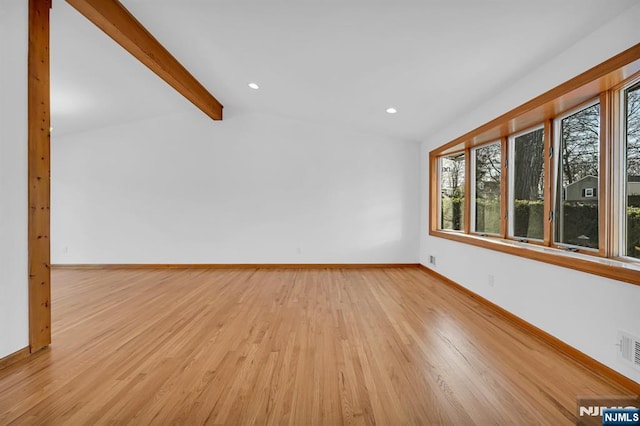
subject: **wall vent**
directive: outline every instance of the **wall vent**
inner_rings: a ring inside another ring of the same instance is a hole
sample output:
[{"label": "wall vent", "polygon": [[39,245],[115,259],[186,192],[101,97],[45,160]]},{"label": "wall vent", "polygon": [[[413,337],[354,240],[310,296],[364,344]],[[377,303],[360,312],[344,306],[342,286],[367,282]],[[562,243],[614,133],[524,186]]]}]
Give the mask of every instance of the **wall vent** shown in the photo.
[{"label": "wall vent", "polygon": [[640,338],[624,332],[619,332],[619,337],[617,346],[619,346],[619,357],[624,361],[632,365],[636,368],[640,370]]}]

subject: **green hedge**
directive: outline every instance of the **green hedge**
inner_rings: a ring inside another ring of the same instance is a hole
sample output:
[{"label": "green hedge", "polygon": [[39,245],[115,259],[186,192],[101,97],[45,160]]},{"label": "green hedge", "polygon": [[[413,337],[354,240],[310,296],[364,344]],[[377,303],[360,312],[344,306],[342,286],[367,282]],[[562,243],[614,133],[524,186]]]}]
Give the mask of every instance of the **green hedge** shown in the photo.
[{"label": "green hedge", "polygon": [[[563,242],[593,248],[598,247],[598,212],[597,205],[591,204],[565,203],[564,207],[563,234]],[[514,232],[516,236],[535,239],[543,239],[544,232],[543,228],[547,217],[544,211],[544,203],[540,201],[516,200],[514,218]],[[478,200],[476,217],[478,228],[488,233],[498,233],[500,228],[500,210],[498,200]],[[463,221],[464,199],[459,197],[448,198],[444,197],[442,201],[443,212],[441,225],[442,229],[462,229]],[[627,255],[640,259],[640,250],[636,250],[635,247],[640,247],[640,207],[627,207]],[[588,239],[578,238],[585,235]]]},{"label": "green hedge", "polygon": [[462,197],[442,197],[441,203],[442,209],[440,229],[457,230],[461,230],[463,226],[464,198]]},{"label": "green hedge", "polygon": [[478,199],[476,202],[476,214],[475,218],[476,222],[476,231],[483,233],[500,234],[500,204],[498,199]]},{"label": "green hedge", "polygon": [[564,219],[561,224],[563,237],[560,242],[587,247],[592,248],[597,248],[599,243],[598,218],[598,208],[597,204],[588,204],[570,203],[568,202],[563,205],[564,211]]},{"label": "green hedge", "polygon": [[627,254],[633,257],[640,258],[640,250],[636,250],[635,247],[640,247],[640,207],[628,207],[627,212]]},{"label": "green hedge", "polygon": [[533,201],[525,200],[515,200],[514,227],[514,235],[518,237],[537,239],[544,239],[544,222],[545,224],[544,203],[540,200]]}]

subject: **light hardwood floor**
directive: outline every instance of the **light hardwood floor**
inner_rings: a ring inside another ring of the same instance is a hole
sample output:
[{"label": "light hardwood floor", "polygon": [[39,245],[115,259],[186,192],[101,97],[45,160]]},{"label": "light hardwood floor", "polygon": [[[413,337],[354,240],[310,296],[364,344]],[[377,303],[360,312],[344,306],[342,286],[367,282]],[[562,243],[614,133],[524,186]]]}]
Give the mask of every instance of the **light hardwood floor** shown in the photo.
[{"label": "light hardwood floor", "polygon": [[374,269],[86,270],[53,270],[53,346],[40,354],[0,371],[0,424],[65,424],[74,425],[112,423],[151,424],[287,424],[302,425],[379,424],[383,425],[426,424],[484,425],[495,424],[575,424],[576,397],[586,395],[626,395],[630,391],[608,382],[560,354],[464,294],[414,267]]}]

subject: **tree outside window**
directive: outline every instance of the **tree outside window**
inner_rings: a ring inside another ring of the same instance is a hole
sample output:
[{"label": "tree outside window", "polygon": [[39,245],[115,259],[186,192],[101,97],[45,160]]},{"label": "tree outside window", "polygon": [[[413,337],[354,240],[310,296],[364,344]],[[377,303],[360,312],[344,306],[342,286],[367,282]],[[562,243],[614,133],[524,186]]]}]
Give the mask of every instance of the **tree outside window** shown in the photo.
[{"label": "tree outside window", "polygon": [[464,224],[464,198],[465,176],[465,157],[463,152],[452,156],[444,157],[440,158],[440,190],[441,194],[440,217],[440,228],[447,230],[463,230]]},{"label": "tree outside window", "polygon": [[474,149],[475,161],[475,196],[474,200],[475,208],[475,231],[480,233],[499,234],[501,230],[501,144],[499,142]]},{"label": "tree outside window", "polygon": [[558,179],[555,216],[555,240],[559,243],[597,249],[599,245],[599,201],[598,186],[600,134],[600,104],[598,103],[583,109],[562,119],[560,123],[558,170]]},{"label": "tree outside window", "polygon": [[626,149],[626,174],[625,185],[626,217],[625,254],[631,257],[640,258],[640,84],[636,84],[625,92],[625,99],[626,121],[625,131]]}]

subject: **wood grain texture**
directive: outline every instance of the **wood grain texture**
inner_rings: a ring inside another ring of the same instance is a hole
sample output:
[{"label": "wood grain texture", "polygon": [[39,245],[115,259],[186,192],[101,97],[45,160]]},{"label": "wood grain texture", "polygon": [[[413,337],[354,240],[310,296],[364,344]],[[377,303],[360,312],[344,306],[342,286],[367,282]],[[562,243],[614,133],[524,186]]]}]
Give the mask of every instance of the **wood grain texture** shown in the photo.
[{"label": "wood grain texture", "polygon": [[31,352],[36,352],[51,343],[50,274],[50,109],[50,95],[49,14],[51,6],[51,0],[29,0],[28,92],[28,201],[29,205],[28,218],[29,284],[29,331]]},{"label": "wood grain texture", "polygon": [[611,227],[613,215],[613,194],[610,189],[613,184],[612,167],[612,153],[613,147],[609,147],[609,140],[613,144],[613,134],[612,130],[614,117],[613,115],[612,93],[608,91],[602,93],[600,97],[600,130],[599,153],[598,182],[598,223],[599,255],[605,257],[610,257],[614,254],[611,243],[613,239],[606,236],[613,235],[614,228]]},{"label": "wood grain texture", "polygon": [[429,206],[433,206],[436,208],[430,208],[428,213],[429,229],[438,229],[440,225],[441,194],[439,193],[440,187],[440,176],[438,156],[430,152],[429,157]]},{"label": "wood grain texture", "polygon": [[430,235],[518,256],[555,265],[564,267],[633,284],[640,285],[640,264],[614,259],[605,259],[594,255],[577,257],[560,248],[546,247],[540,247],[533,244],[523,244],[512,241],[496,238],[490,238],[442,230],[430,230]]},{"label": "wood grain texture", "polygon": [[532,335],[544,341],[553,347],[561,353],[580,363],[590,370],[594,371],[633,392],[640,395],[640,384],[632,380],[583,353],[555,337],[522,319],[470,290],[425,266],[422,265],[419,267],[432,276],[450,285],[460,291],[477,300],[506,319],[511,323],[521,328]]},{"label": "wood grain texture", "polygon": [[[548,222],[544,230],[544,244],[550,248],[542,252],[535,242],[525,246],[515,244],[505,237],[485,236],[479,238],[466,227],[464,232],[456,233],[440,229],[430,221],[430,235],[507,253],[630,283],[640,285],[640,265],[629,258],[618,258],[617,230],[613,226],[614,209],[612,188],[613,180],[612,152],[615,140],[612,129],[616,120],[613,116],[612,91],[618,89],[622,83],[640,77],[640,43],[524,104],[430,152],[430,158],[447,155],[464,149],[467,154],[471,148],[496,139],[503,138],[535,125],[545,124],[545,143],[548,150],[552,145],[552,119],[585,103],[596,99],[600,99],[601,111],[599,201],[599,250],[576,247],[571,247],[575,252],[585,255],[580,258],[565,255],[566,244],[558,244],[553,241],[553,222]],[[556,174],[552,166],[554,162],[549,158],[545,163],[545,209],[551,218],[554,201],[550,195],[556,194],[557,188],[547,188]],[[438,215],[438,204],[430,203],[429,210],[431,216]],[[465,212],[469,211],[472,203],[469,197],[465,197]],[[432,182],[429,186],[432,190],[437,183]],[[466,188],[470,182],[467,172]],[[596,256],[607,260],[591,259]]]},{"label": "wood grain texture", "polygon": [[223,114],[223,106],[185,67],[167,51],[162,45],[118,0],[67,0],[68,3],[103,31],[110,37],[191,102],[214,120],[222,120]]},{"label": "wood grain texture", "polygon": [[98,270],[121,269],[338,269],[361,268],[393,268],[416,267],[420,264],[414,263],[386,263],[382,264],[376,263],[372,263],[360,264],[356,263],[340,264],[316,263],[308,264],[301,263],[297,264],[279,264],[275,263],[263,264],[255,264],[251,263],[243,264],[223,264],[218,264],[76,264],[52,265],[52,268],[59,269],[87,269]]},{"label": "wood grain texture", "polygon": [[0,359],[0,370],[4,369],[11,365],[20,361],[30,355],[30,349],[31,348],[27,347],[22,349]]},{"label": "wood grain texture", "polygon": [[631,391],[572,361],[482,303],[415,267],[405,268],[320,269],[136,270],[54,270],[54,346],[34,357],[0,371],[0,424],[306,424],[460,424],[538,424],[575,425],[577,396],[632,395]]}]

